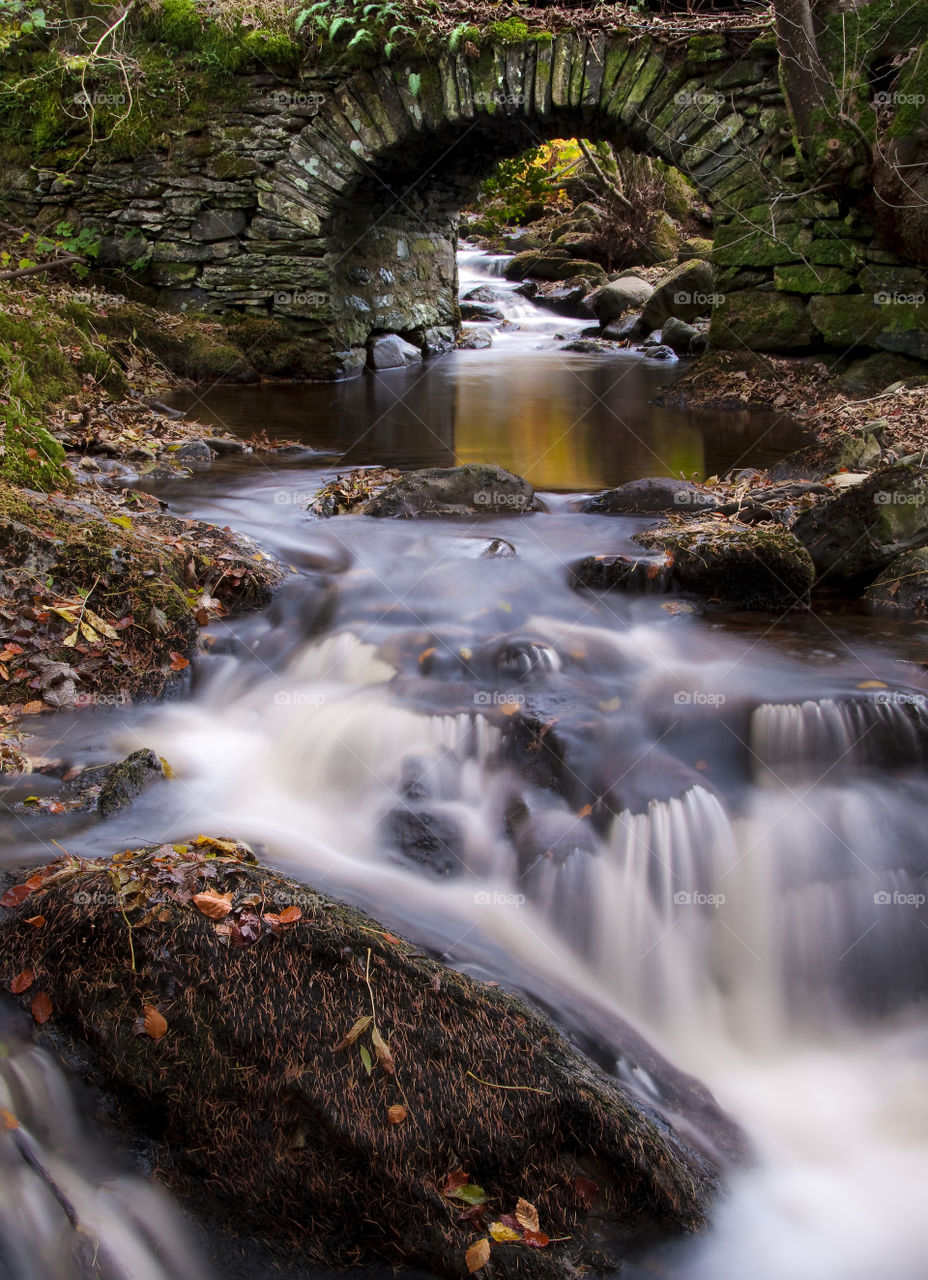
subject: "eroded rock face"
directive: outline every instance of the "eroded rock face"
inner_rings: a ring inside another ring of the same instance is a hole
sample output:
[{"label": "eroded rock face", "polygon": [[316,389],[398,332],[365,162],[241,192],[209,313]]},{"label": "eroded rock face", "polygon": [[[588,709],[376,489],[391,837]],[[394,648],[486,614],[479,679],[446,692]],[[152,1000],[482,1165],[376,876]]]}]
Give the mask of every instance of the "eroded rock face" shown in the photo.
[{"label": "eroded rock face", "polygon": [[[467,1275],[463,1254],[486,1229],[469,1218],[449,1176],[460,1171],[485,1192],[491,1217],[513,1211],[520,1196],[536,1206],[549,1246],[529,1249],[521,1239],[491,1252],[498,1276],[569,1278],[587,1264],[616,1269],[636,1246],[702,1227],[719,1182],[720,1169],[686,1145],[672,1127],[590,1062],[522,999],[447,969],[364,914],[258,866],[245,845],[201,836],[192,844],[150,847],[111,861],[62,860],[32,875],[23,900],[0,912],[0,943],[10,973],[31,969],[38,977],[19,999],[28,1006],[40,989],[51,999],[48,1034],[80,1044],[95,1072],[120,1098],[120,1116],[165,1145],[161,1172],[174,1189],[234,1228],[267,1235],[324,1266],[381,1260],[452,1277]],[[672,1109],[715,1127],[731,1149],[744,1151],[739,1134],[703,1089],[646,1050],[650,1077],[668,1076]],[[46,921],[41,931],[26,922],[39,911]]]},{"label": "eroded rock face", "polygon": [[714,521],[695,521],[679,526],[665,526],[634,535],[636,541],[649,548],[662,550],[673,558],[672,581],[683,590],[710,597],[747,609],[774,610],[806,605],[815,576],[815,569],[807,550],[793,535],[781,527],[720,524]]},{"label": "eroded rock face", "polygon": [[429,468],[409,473],[392,484],[363,507],[363,514],[382,517],[418,518],[488,514],[523,515],[532,511],[534,504],[534,490],[528,482],[498,466],[472,464],[453,468]]},{"label": "eroded rock face", "polygon": [[791,528],[795,536],[807,547],[819,577],[826,584],[853,589],[862,586],[903,553],[928,544],[928,474],[921,467],[905,464],[877,469],[863,483],[847,489],[801,514]]}]

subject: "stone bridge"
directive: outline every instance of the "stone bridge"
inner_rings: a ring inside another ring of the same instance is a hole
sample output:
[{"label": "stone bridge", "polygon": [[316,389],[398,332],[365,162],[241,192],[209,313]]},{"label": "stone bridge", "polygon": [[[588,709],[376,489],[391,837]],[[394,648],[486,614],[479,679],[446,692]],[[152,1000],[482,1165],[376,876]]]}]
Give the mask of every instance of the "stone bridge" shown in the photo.
[{"label": "stone bridge", "polygon": [[170,150],[129,162],[97,160],[65,178],[43,169],[5,175],[5,202],[24,219],[52,224],[65,217],[102,230],[101,266],[147,259],[147,281],[167,308],[270,315],[288,321],[312,351],[312,367],[323,377],[347,376],[362,369],[370,336],[394,331],[430,350],[438,350],[458,321],[455,254],[458,212],[499,160],[555,137],[601,138],[671,162],[691,178],[713,210],[719,303],[713,315],[712,345],[775,350],[846,347],[857,341],[928,356],[924,315],[899,336],[872,298],[905,268],[877,239],[858,211],[803,193],[772,37],[741,30],[676,39],[630,33],[566,34],[415,63],[387,64],[340,78],[319,73],[286,80],[267,75],[243,75],[205,130],[176,139]]}]

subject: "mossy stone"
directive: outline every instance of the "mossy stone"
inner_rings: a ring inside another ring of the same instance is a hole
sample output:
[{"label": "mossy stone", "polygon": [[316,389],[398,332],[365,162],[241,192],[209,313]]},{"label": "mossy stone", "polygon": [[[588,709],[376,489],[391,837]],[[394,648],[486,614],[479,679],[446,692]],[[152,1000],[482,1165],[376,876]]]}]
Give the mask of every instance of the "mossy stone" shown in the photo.
[{"label": "mossy stone", "polygon": [[710,347],[720,350],[737,350],[746,347],[752,350],[777,352],[807,349],[814,344],[816,334],[805,300],[797,294],[749,289],[724,293],[722,302],[713,309],[710,331]]}]

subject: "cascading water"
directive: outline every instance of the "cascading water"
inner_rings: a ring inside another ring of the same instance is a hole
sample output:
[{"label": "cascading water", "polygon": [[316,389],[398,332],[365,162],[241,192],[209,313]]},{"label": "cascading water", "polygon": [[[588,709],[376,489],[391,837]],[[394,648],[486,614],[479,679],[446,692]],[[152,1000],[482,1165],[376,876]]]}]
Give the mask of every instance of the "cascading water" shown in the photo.
[{"label": "cascading water", "polygon": [[[700,617],[662,596],[577,593],[568,586],[570,562],[592,553],[635,553],[630,537],[647,518],[583,516],[552,494],[543,514],[436,523],[312,518],[298,501],[325,476],[313,461],[263,477],[204,478],[185,500],[187,509],[250,532],[298,570],[267,613],[220,627],[188,700],[151,708],[55,719],[55,741],[36,738],[35,752],[84,763],[150,745],[169,759],[176,775],[102,828],[77,822],[59,838],[76,854],[212,829],[260,843],[269,858],[326,892],[347,896],[463,967],[520,985],[555,1010],[572,1029],[601,1039],[624,1017],[676,1063],[705,1081],[753,1138],[756,1162],[735,1174],[709,1236],[654,1261],[661,1273],[683,1280],[871,1280],[924,1280],[928,1251],[920,1199],[928,1168],[925,924],[928,788],[922,765],[928,734],[921,631],[900,626],[874,635],[860,619]],[[614,1043],[616,1066],[647,1097],[660,1098],[661,1084]]]}]

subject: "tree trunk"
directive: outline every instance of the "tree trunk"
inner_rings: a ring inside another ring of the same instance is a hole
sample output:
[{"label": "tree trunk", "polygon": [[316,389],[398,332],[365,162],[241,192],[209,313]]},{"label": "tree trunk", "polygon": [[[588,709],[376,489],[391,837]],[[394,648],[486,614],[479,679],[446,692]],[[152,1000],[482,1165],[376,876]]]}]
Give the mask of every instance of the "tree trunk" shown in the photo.
[{"label": "tree trunk", "polygon": [[823,108],[828,96],[829,76],[819,54],[810,0],[774,0],[776,27],[784,88],[800,139],[804,146],[811,142],[815,131],[814,120],[815,112]]}]

